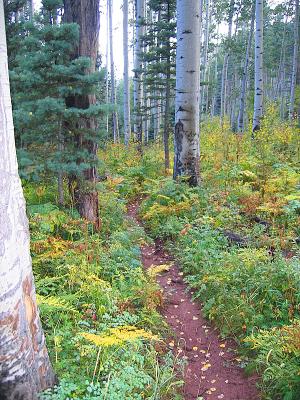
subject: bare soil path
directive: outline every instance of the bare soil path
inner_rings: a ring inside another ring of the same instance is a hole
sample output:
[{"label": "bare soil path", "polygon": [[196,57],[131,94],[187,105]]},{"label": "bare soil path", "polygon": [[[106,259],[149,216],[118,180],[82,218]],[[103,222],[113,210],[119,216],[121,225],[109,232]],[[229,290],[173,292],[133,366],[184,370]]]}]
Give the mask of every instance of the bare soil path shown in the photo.
[{"label": "bare soil path", "polygon": [[[260,396],[256,387],[257,377],[246,377],[238,363],[234,342],[219,339],[217,332],[202,315],[200,304],[193,300],[192,293],[184,282],[179,267],[165,250],[162,242],[157,241],[152,245],[146,245],[141,248],[143,266],[148,269],[154,266],[173,263],[170,269],[159,276],[157,280],[163,291],[164,304],[162,314],[174,333],[174,339],[170,341],[169,345],[173,350],[174,354],[185,358],[186,364],[184,379],[184,400],[204,400],[259,400]],[[139,225],[138,216],[139,201],[128,206],[128,216],[134,219]]]}]

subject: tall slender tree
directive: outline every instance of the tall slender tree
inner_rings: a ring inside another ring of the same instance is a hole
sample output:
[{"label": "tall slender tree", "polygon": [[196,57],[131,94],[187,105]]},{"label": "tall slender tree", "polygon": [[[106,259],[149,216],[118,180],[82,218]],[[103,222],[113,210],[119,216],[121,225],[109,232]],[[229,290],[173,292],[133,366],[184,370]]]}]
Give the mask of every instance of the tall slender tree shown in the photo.
[{"label": "tall slender tree", "polygon": [[199,113],[200,81],[200,27],[201,25],[199,13],[200,7],[200,0],[177,0],[177,42],[176,65],[176,86],[175,109],[175,147],[174,170],[174,178],[182,177],[186,177],[191,186],[197,186],[200,182],[200,177],[199,164],[200,160],[199,127]]},{"label": "tall slender tree", "polygon": [[129,68],[128,45],[128,0],[123,0],[123,45],[124,67],[124,140],[126,145],[128,145],[130,140],[131,131],[130,112],[130,96],[129,73]]},{"label": "tall slender tree", "polygon": [[134,104],[135,126],[135,138],[138,143],[138,148],[141,153],[142,151],[143,127],[143,118],[142,114],[143,102],[143,59],[142,55],[143,47],[143,42],[145,11],[145,5],[144,0],[135,0],[135,19],[136,23],[135,30],[135,37],[134,78]]},{"label": "tall slender tree", "polygon": [[263,87],[263,11],[264,5],[263,0],[256,0],[256,6],[255,15],[256,19],[255,40],[255,71],[254,104],[253,127],[253,132],[254,132],[260,129],[261,121],[263,114],[263,93],[264,95]]},{"label": "tall slender tree", "polygon": [[250,57],[250,54],[252,43],[254,29],[255,15],[255,5],[253,5],[252,13],[251,18],[251,22],[248,37],[244,64],[243,73],[241,81],[241,87],[239,105],[238,121],[237,128],[237,132],[243,132],[245,124],[244,123],[246,100],[248,73]]},{"label": "tall slender tree", "polygon": [[26,216],[25,203],[18,171],[14,138],[14,132],[8,73],[3,0],[0,4],[0,138],[1,142],[0,151],[0,188],[1,192],[0,205],[0,219],[1,223],[0,244],[0,356],[1,363],[0,380],[0,398],[7,400],[34,400],[38,398],[38,393],[54,384],[55,378],[50,363],[37,307],[30,255],[28,222]]},{"label": "tall slender tree", "polygon": [[224,117],[226,112],[226,107],[228,83],[228,70],[230,58],[231,48],[233,21],[234,12],[235,0],[230,0],[228,15],[228,28],[227,41],[227,45],[226,54],[225,52],[223,67],[222,72],[221,95],[221,109],[220,113],[221,123],[223,124]]},{"label": "tall slender tree", "polygon": [[300,24],[299,15],[299,0],[295,0],[295,9],[294,30],[294,41],[293,58],[292,75],[291,84],[290,99],[289,114],[289,118],[291,121],[294,115],[295,107],[295,92],[296,86],[297,72],[299,60],[299,22]]},{"label": "tall slender tree", "polygon": [[114,143],[118,143],[119,141],[119,136],[118,115],[116,105],[116,93],[115,70],[114,58],[113,43],[113,29],[112,18],[113,0],[108,0],[109,30],[110,57],[110,66],[111,88],[111,102],[113,105],[114,109],[112,114],[113,120],[113,133]]}]

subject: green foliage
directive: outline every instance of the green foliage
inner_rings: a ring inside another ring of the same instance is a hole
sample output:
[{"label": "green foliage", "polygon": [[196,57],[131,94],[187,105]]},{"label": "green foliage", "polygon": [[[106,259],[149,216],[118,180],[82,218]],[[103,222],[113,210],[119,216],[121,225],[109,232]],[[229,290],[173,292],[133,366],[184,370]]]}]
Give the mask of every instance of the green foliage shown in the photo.
[{"label": "green foliage", "polygon": [[[182,383],[174,373],[175,361],[171,353],[158,354],[155,349],[154,333],[164,334],[163,322],[157,311],[159,304],[157,298],[159,290],[153,279],[143,273],[140,258],[140,246],[146,239],[143,229],[136,226],[124,216],[125,206],[114,185],[108,181],[101,186],[99,200],[102,222],[102,231],[98,234],[93,234],[88,223],[74,216],[72,210],[62,210],[52,203],[44,203],[51,191],[48,187],[40,190],[40,195],[36,196],[35,186],[27,183],[28,207],[32,240],[31,246],[39,309],[51,359],[60,380],[59,387],[44,393],[40,398],[48,400],[86,399],[154,399],[158,398],[174,399]],[[84,339],[83,335],[103,335],[108,344],[100,346]],[[113,329],[128,331],[128,341],[114,341]],[[136,337],[132,333],[133,326],[145,332],[145,339]],[[33,201],[39,200],[39,204],[29,204]]]},{"label": "green foliage", "polygon": [[300,285],[299,264],[299,156],[299,136],[295,127],[279,121],[275,108],[271,106],[255,139],[251,139],[251,132],[242,136],[232,134],[226,123],[222,130],[216,120],[207,121],[201,132],[201,170],[203,183],[200,189],[189,188],[184,182],[176,183],[167,178],[158,177],[145,182],[144,190],[148,197],[142,202],[141,215],[153,236],[168,238],[170,248],[181,262],[186,282],[192,287],[195,297],[201,299],[205,316],[217,326],[223,336],[236,338],[249,373],[256,369],[261,376],[260,384],[264,399],[297,399],[299,395],[299,289]]},{"label": "green foliage", "polygon": [[263,330],[246,338],[245,341],[249,348],[248,350],[249,354],[255,357],[252,367],[256,367],[258,371],[264,371],[262,381],[262,386],[265,394],[265,399],[272,400],[276,399],[295,400],[299,398],[300,392],[299,358],[300,354],[300,329],[299,320],[295,320],[292,324],[278,328],[273,328],[270,330]]},{"label": "green foliage", "polygon": [[103,110],[102,105],[98,104],[82,109],[68,106],[69,97],[93,93],[103,78],[103,73],[86,74],[91,62],[87,57],[74,58],[74,52],[79,40],[79,28],[77,24],[55,23],[57,11],[62,5],[61,1],[51,0],[43,1],[43,6],[40,12],[33,21],[28,22],[25,17],[19,24],[10,19],[9,26],[17,25],[18,35],[14,36],[8,36],[8,47],[11,52],[10,66],[10,77],[14,115],[14,122],[21,178],[37,181],[46,175],[57,176],[58,171],[62,171],[67,174],[75,174],[79,175],[87,168],[95,163],[88,152],[76,146],[76,135],[83,134],[90,140],[99,143],[99,133],[90,129],[88,133],[80,128],[79,120],[92,116],[99,117]]}]

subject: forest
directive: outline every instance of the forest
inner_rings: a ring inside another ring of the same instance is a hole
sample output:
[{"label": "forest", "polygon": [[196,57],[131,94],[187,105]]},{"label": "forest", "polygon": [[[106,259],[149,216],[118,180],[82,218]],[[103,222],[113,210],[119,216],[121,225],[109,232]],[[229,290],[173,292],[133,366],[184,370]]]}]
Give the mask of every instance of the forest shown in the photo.
[{"label": "forest", "polygon": [[300,400],[300,33],[299,0],[0,0],[0,400]]}]

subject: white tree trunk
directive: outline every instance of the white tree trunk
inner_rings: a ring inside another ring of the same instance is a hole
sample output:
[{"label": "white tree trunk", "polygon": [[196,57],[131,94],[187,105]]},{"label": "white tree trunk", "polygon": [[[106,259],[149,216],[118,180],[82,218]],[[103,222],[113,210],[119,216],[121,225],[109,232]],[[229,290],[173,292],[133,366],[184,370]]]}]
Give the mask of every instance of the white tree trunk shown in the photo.
[{"label": "white tree trunk", "polygon": [[246,50],[245,61],[241,85],[241,89],[239,109],[238,118],[237,131],[239,132],[243,132],[244,126],[244,121],[246,101],[246,94],[248,74],[249,62],[253,35],[254,29],[255,13],[255,9],[253,5],[253,7],[250,29],[249,32],[247,46]]},{"label": "white tree trunk", "polygon": [[0,399],[13,400],[17,399],[28,400],[37,399],[38,392],[54,384],[54,378],[49,359],[37,309],[29,246],[29,235],[24,198],[18,172],[14,139],[14,134],[8,72],[3,1],[1,0],[0,5],[0,194],[0,288]]},{"label": "white tree trunk", "polygon": [[298,64],[299,52],[299,0],[295,0],[295,11],[294,32],[294,42],[293,59],[292,76],[291,85],[290,98],[289,115],[289,119],[292,120],[294,116],[295,106],[295,95],[296,81]]},{"label": "white tree trunk", "polygon": [[263,6],[264,8],[263,0],[256,0],[256,9],[255,13],[256,17],[255,47],[255,83],[254,104],[253,127],[253,132],[260,129],[261,119],[263,115],[263,96],[264,92],[263,87]]},{"label": "white tree trunk", "polygon": [[142,74],[143,66],[142,58],[143,38],[144,27],[143,26],[145,14],[144,4],[144,0],[136,0],[135,6],[136,14],[135,50],[134,67],[134,90],[135,124],[135,136],[139,146],[139,150],[142,151],[143,122],[142,112],[143,102],[143,78]]},{"label": "white tree trunk", "polygon": [[[221,110],[220,115],[221,121],[221,125],[223,125],[223,122],[226,111],[227,92],[228,80],[228,70],[230,55],[230,48],[226,53],[224,59],[224,61],[222,73],[221,94]],[[232,37],[232,30],[233,20],[234,10],[235,0],[231,0],[230,2],[229,11],[228,34],[227,38],[229,42],[229,46],[231,46],[230,42]]]},{"label": "white tree trunk", "polygon": [[123,44],[124,66],[124,123],[124,137],[125,145],[129,144],[131,132],[130,115],[130,96],[129,73],[128,68],[129,63],[128,56],[128,0],[123,0]]},{"label": "white tree trunk", "polygon": [[206,0],[206,9],[204,37],[204,41],[203,62],[203,67],[202,82],[200,104],[200,113],[204,112],[207,108],[207,104],[205,104],[205,109],[204,111],[205,94],[207,93],[208,85],[207,79],[208,75],[208,49],[209,41],[210,19],[210,0]]},{"label": "white tree trunk", "polygon": [[[109,0],[107,0],[106,5],[106,39],[107,37],[106,44],[106,105],[108,105],[109,101],[109,10]],[[107,110],[106,115],[106,133],[107,141],[109,138],[109,113]]]},{"label": "white tree trunk", "polygon": [[199,160],[200,156],[199,131],[200,131],[199,122],[200,74],[200,27],[201,23],[199,15],[200,4],[200,0],[177,0],[177,42],[176,65],[176,89],[175,112],[175,147],[174,170],[174,178],[181,177],[187,177],[190,185],[197,186],[200,182]]},{"label": "white tree trunk", "polygon": [[112,1],[114,0],[108,0],[109,25],[109,30],[110,52],[110,62],[111,66],[110,70],[111,74],[111,102],[115,108],[113,112],[113,133],[114,143],[118,143],[119,141],[118,115],[116,108],[116,95],[115,82],[114,59],[113,48],[112,19]]}]

